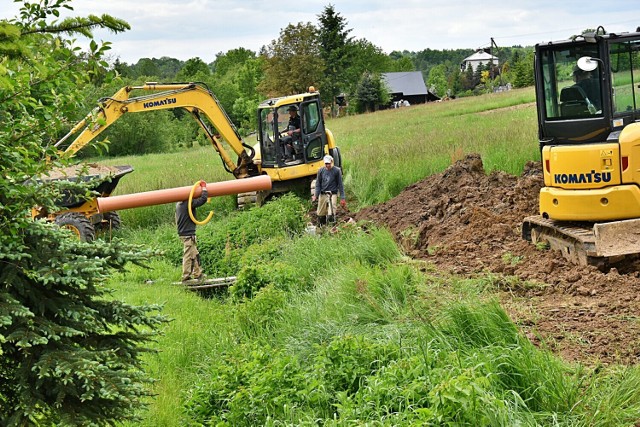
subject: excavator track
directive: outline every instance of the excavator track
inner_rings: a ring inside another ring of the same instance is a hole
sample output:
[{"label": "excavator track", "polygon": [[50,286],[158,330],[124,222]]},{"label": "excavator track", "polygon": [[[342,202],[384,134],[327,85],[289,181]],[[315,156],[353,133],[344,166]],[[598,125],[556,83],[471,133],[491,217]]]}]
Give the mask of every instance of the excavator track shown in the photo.
[{"label": "excavator track", "polygon": [[627,257],[634,257],[640,254],[640,219],[606,222],[601,223],[556,221],[538,216],[531,216],[524,219],[522,227],[522,238],[536,244],[546,244],[552,249],[559,250],[565,258],[576,264],[583,265],[592,265],[602,269]]},{"label": "excavator track", "polygon": [[237,208],[240,210],[248,209],[257,205],[258,197],[258,191],[251,191],[249,192],[239,193],[237,196]]}]

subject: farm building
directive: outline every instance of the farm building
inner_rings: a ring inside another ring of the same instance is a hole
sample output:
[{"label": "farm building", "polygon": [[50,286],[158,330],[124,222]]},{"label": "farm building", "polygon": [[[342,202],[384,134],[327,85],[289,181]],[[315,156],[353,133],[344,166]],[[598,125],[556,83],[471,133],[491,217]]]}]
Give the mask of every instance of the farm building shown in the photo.
[{"label": "farm building", "polygon": [[439,100],[440,98],[428,90],[426,86],[421,72],[417,71],[415,72],[396,72],[382,73],[381,76],[389,89],[391,94],[391,105],[395,105],[402,100],[407,102],[411,105],[424,103]]},{"label": "farm building", "polygon": [[475,72],[478,67],[491,63],[495,66],[499,66],[498,57],[497,57],[481,49],[477,51],[473,54],[463,60],[461,64],[461,71],[463,72],[468,69],[469,64]]}]

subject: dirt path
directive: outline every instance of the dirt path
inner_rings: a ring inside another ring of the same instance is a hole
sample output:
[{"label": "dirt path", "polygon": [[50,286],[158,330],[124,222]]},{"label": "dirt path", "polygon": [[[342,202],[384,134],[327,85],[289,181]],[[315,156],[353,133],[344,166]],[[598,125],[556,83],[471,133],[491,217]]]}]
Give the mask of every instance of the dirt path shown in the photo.
[{"label": "dirt path", "polygon": [[[529,163],[519,178],[499,171],[485,175],[480,155],[469,155],[444,171],[408,187],[397,197],[385,203],[363,209],[355,215],[355,220],[369,220],[388,226],[398,241],[411,256],[428,260],[443,271],[471,277],[488,273],[500,273],[501,298],[504,307],[534,343],[544,342],[567,360],[574,361],[634,364],[640,361],[640,265],[628,262],[604,274],[593,267],[574,266],[553,251],[539,250],[520,237],[520,224],[525,216],[537,214],[538,192],[543,183],[539,164]],[[513,276],[522,280],[514,284]]]}]

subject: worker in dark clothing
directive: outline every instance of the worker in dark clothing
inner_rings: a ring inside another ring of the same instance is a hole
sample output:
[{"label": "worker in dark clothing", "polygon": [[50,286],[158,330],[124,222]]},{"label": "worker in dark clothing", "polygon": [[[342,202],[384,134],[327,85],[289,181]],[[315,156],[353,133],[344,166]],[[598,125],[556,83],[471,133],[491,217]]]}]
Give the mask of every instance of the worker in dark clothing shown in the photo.
[{"label": "worker in dark clothing", "polygon": [[[189,200],[176,203],[176,221],[178,234],[183,244],[182,282],[186,282],[191,280],[204,281],[207,277],[203,274],[200,262],[200,256],[197,248],[196,235],[196,225],[191,218],[189,214]],[[206,204],[208,197],[208,193],[205,181],[200,181],[200,186],[202,190],[201,195],[197,198],[192,199],[191,208],[194,218],[196,208]]]},{"label": "worker in dark clothing", "polygon": [[298,110],[295,105],[291,105],[288,109],[289,115],[289,119],[286,133],[287,135],[282,140],[284,147],[286,160],[290,160],[295,159],[296,154],[300,153],[302,149],[300,145],[301,137],[301,119],[298,114]]},{"label": "worker in dark clothing", "polygon": [[318,201],[317,212],[319,225],[323,225],[329,222],[335,222],[335,211],[337,203],[337,197],[340,196],[340,203],[344,208],[346,205],[345,194],[342,179],[342,172],[340,168],[333,165],[333,157],[327,154],[324,158],[325,167],[318,170],[315,187],[315,191],[312,197],[313,202]]}]

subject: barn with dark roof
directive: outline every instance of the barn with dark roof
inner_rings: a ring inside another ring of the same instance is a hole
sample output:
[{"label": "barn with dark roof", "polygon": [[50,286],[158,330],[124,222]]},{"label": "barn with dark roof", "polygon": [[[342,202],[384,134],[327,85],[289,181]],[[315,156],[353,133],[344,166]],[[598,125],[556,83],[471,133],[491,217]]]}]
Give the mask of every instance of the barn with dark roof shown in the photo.
[{"label": "barn with dark roof", "polygon": [[414,72],[396,72],[382,73],[381,76],[391,93],[391,105],[402,100],[407,101],[412,105],[435,101],[439,100],[440,98],[428,90],[426,86],[421,72],[416,71]]}]

